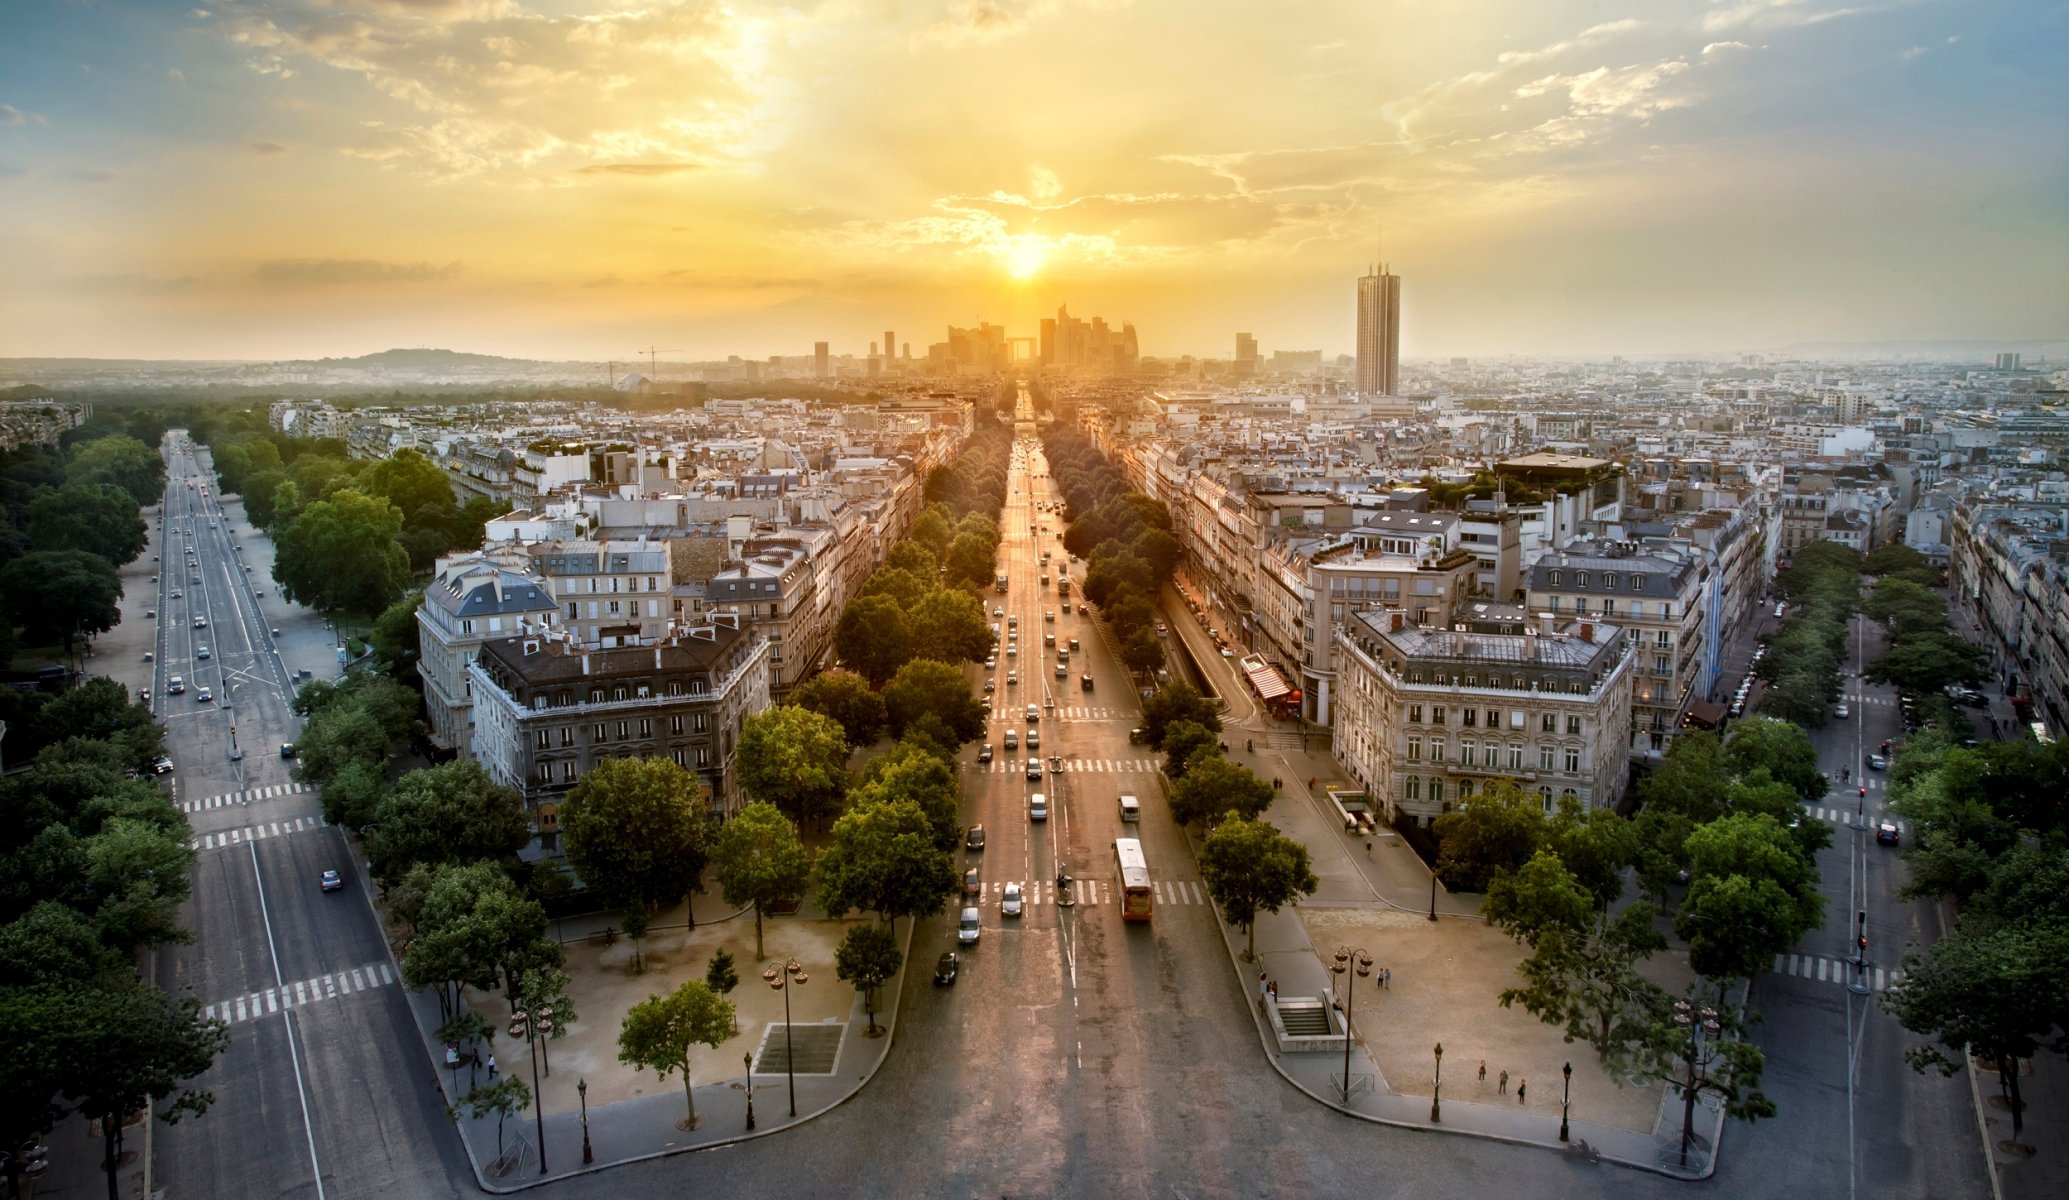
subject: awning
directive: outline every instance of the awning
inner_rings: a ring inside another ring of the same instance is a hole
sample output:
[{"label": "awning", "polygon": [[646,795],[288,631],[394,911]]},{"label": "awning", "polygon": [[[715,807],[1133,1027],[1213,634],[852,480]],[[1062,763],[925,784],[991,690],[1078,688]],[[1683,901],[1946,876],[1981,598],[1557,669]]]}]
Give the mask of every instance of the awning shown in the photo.
[{"label": "awning", "polygon": [[1249,682],[1260,698],[1268,701],[1288,694],[1292,689],[1277,668],[1257,655],[1243,657],[1241,662]]},{"label": "awning", "polygon": [[1723,705],[1705,700],[1698,699],[1691,702],[1685,715],[1689,722],[1712,728],[1717,727],[1725,717],[1725,709]]}]

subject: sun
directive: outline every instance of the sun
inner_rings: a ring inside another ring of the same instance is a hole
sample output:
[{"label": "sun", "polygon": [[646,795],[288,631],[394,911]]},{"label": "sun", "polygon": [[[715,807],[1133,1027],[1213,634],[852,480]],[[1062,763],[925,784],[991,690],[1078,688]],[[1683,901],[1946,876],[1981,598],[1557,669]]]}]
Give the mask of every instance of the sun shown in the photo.
[{"label": "sun", "polygon": [[1035,234],[1023,234],[1011,239],[1003,249],[1003,255],[1007,271],[1016,280],[1028,280],[1035,276],[1044,264],[1049,247],[1045,238]]}]

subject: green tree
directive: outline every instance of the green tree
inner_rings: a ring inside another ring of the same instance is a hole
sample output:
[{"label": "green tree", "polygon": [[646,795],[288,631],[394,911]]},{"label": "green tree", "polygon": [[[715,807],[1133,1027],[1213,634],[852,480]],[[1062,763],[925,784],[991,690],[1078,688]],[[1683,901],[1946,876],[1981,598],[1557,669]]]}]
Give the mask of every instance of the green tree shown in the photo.
[{"label": "green tree", "polygon": [[934,845],[945,852],[954,850],[962,835],[960,788],[955,765],[908,742],[900,742],[903,752],[851,795],[854,806],[903,801],[913,802],[927,817],[934,832]]},{"label": "green tree", "polygon": [[1917,634],[1893,645],[1863,672],[1863,678],[1872,683],[1885,683],[1915,694],[1934,692],[1949,685],[1975,686],[1987,679],[1986,656],[1980,648],[1957,636],[1947,633]]},{"label": "green tree", "polygon": [[1165,729],[1162,748],[1168,758],[1164,769],[1167,776],[1174,780],[1182,779],[1187,771],[1197,762],[1202,751],[1211,751],[1215,755],[1221,754],[1218,736],[1195,722],[1187,720],[1173,723]]},{"label": "green tree", "polygon": [[148,543],[148,531],[134,498],[117,485],[80,483],[42,494],[27,507],[26,530],[33,545],[43,550],[74,550],[92,553],[120,567],[138,558]]},{"label": "green tree", "polygon": [[790,695],[788,703],[831,718],[841,725],[848,744],[852,747],[868,747],[880,739],[887,722],[887,712],[884,700],[861,675],[842,669],[823,671],[795,688]]},{"label": "green tree", "polygon": [[1922,633],[1946,632],[1948,626],[1945,600],[1929,588],[1901,577],[1882,578],[1872,589],[1861,609],[1865,615],[1888,626],[1895,641]]},{"label": "green tree", "polygon": [[1230,815],[1246,820],[1255,820],[1271,805],[1274,795],[1271,785],[1248,769],[1219,755],[1196,752],[1187,764],[1184,775],[1171,789],[1169,803],[1173,817],[1182,825],[1199,823],[1212,824]]},{"label": "green tree", "polygon": [[1258,912],[1276,913],[1285,904],[1315,892],[1320,884],[1312,869],[1306,847],[1264,821],[1233,817],[1216,826],[1203,843],[1200,863],[1201,879],[1227,919],[1243,927],[1247,938],[1245,961],[1255,960],[1254,921]]},{"label": "green tree", "polygon": [[624,1019],[619,1039],[619,1061],[653,1070],[661,1081],[679,1070],[684,1084],[688,1115],[681,1128],[693,1131],[699,1123],[695,1111],[690,1066],[690,1052],[697,1044],[714,1048],[731,1036],[735,1021],[733,1004],[719,996],[703,980],[689,980],[668,996],[653,995],[632,1008]]},{"label": "green tree", "polygon": [[1143,726],[1149,745],[1161,751],[1167,729],[1175,722],[1190,721],[1213,733],[1220,733],[1222,725],[1216,708],[1202,697],[1198,691],[1189,684],[1179,681],[1160,687],[1144,701],[1142,707]]},{"label": "green tree", "polygon": [[65,471],[67,483],[75,484],[110,484],[126,491],[138,507],[159,503],[166,486],[164,464],[156,450],[136,439],[122,436],[98,438],[77,448],[71,454]]},{"label": "green tree", "polygon": [[1162,641],[1151,627],[1137,628],[1123,642],[1120,652],[1123,665],[1133,673],[1146,674],[1160,669],[1165,661]]},{"label": "green tree", "polygon": [[875,1037],[880,1032],[874,1020],[879,991],[898,972],[903,960],[891,929],[886,925],[864,924],[850,927],[836,950],[836,973],[839,980],[852,984],[862,995],[869,1023],[867,1036]]},{"label": "green tree", "polygon": [[1729,815],[1697,828],[1688,838],[1691,878],[1688,894],[1676,918],[1676,932],[1689,943],[1690,965],[1709,979],[1753,978],[1769,969],[1775,955],[1786,951],[1821,922],[1823,904],[1814,863],[1806,860],[1786,828],[1764,814]]},{"label": "green tree", "polygon": [[901,667],[883,693],[893,734],[899,737],[925,714],[932,714],[942,721],[959,744],[975,740],[982,735],[989,715],[989,709],[974,697],[968,680],[961,670],[946,663],[921,657]]},{"label": "green tree", "polygon": [[909,537],[895,544],[886,556],[881,573],[901,571],[909,574],[921,583],[922,589],[931,588],[938,580],[940,563],[933,550],[924,544]]},{"label": "green tree", "polygon": [[443,1015],[449,1017],[460,1009],[465,987],[502,988],[508,998],[516,999],[525,972],[543,967],[562,965],[559,946],[546,936],[547,918],[539,902],[521,894],[505,872],[493,863],[476,861],[437,867],[418,914],[418,935],[411,943],[402,964],[405,982],[412,988],[437,988]]},{"label": "green tree", "polygon": [[532,837],[521,793],[491,780],[476,759],[457,759],[446,764],[406,773],[377,805],[366,847],[374,876],[384,882],[400,878],[415,863],[443,864],[501,860],[515,855]]},{"label": "green tree", "polygon": [[721,947],[710,958],[704,978],[707,985],[718,995],[726,996],[738,986],[739,978],[732,955]]},{"label": "green tree", "polygon": [[811,872],[811,859],[798,836],[797,827],[772,804],[759,801],[748,805],[721,827],[712,850],[712,865],[725,902],[730,905],[751,904],[754,909],[758,959],[763,956],[763,915],[766,908],[795,900],[803,894]]},{"label": "green tree", "polygon": [[416,665],[421,657],[420,630],[417,611],[424,597],[421,590],[411,592],[381,612],[375,621],[368,637],[378,669],[387,677],[412,688],[422,688]]},{"label": "green tree", "polygon": [[838,918],[858,909],[875,912],[891,923],[901,916],[927,916],[940,912],[959,885],[953,854],[936,848],[932,823],[918,805],[907,800],[854,808],[834,823],[832,841],[819,859],[820,901],[829,916]]},{"label": "green tree", "polygon": [[503,1153],[505,1119],[530,1107],[533,1098],[529,1087],[512,1073],[472,1087],[447,1109],[449,1118],[457,1119],[462,1114],[477,1120],[492,1116],[497,1119],[498,1155]]},{"label": "green tree", "polygon": [[916,644],[904,605],[887,595],[863,595],[852,601],[843,609],[835,634],[836,649],[843,664],[879,686],[889,680],[914,655]]},{"label": "green tree", "polygon": [[937,560],[945,554],[955,534],[953,511],[941,504],[930,504],[915,520],[907,533],[907,539],[922,546]]},{"label": "green tree", "polygon": [[1640,848],[1640,832],[1633,822],[1609,808],[1585,808],[1574,797],[1562,797],[1547,826],[1547,844],[1568,871],[1587,889],[1597,907],[1613,904],[1623,895],[1623,870],[1635,860]]},{"label": "green tree", "polygon": [[1752,1019],[1730,1004],[1714,1010],[1702,1004],[1699,982],[1683,994],[1690,1026],[1686,1030],[1675,1022],[1673,1009],[1662,1010],[1637,1052],[1639,1076],[1662,1080],[1681,1094],[1685,1110],[1680,1155],[1684,1167],[1693,1138],[1694,1105],[1705,1092],[1716,1095],[1725,1114],[1749,1123],[1776,1115],[1775,1103],[1759,1090],[1765,1060],[1761,1049],[1743,1036]]},{"label": "green tree", "polygon": [[669,759],[606,759],[587,771],[561,804],[559,818],[567,859],[586,883],[614,902],[660,905],[699,889],[713,833],[700,779]]},{"label": "green tree", "polygon": [[908,619],[914,640],[916,656],[948,663],[969,661],[980,662],[990,653],[993,644],[983,605],[972,592],[936,587],[908,612]]},{"label": "green tree", "polygon": [[0,567],[0,601],[13,623],[23,627],[29,644],[61,641],[66,655],[71,655],[78,636],[105,633],[120,623],[119,602],[124,592],[115,568],[99,556],[82,550],[35,550]]},{"label": "green tree", "polygon": [[100,928],[79,911],[58,901],[45,899],[0,929],[0,989],[28,987],[56,980],[80,982],[112,981],[120,978],[127,963],[125,955],[103,942]]},{"label": "green tree", "polygon": [[414,514],[427,509],[449,515],[456,506],[457,501],[447,474],[414,448],[404,448],[366,468],[358,477],[359,491],[388,500],[399,512]]},{"label": "green tree", "polygon": [[832,814],[846,794],[849,747],[840,725],[824,715],[784,704],[747,716],[742,725],[738,756],[739,783],[751,797],[773,803],[793,816],[800,824]]},{"label": "green tree", "polygon": [[284,472],[276,470],[253,472],[242,492],[245,511],[253,525],[262,529],[271,528],[278,514],[275,502],[281,486],[288,481]]},{"label": "green tree", "polygon": [[1829,791],[1829,782],[1818,762],[1816,749],[1802,727],[1783,721],[1757,716],[1740,720],[1724,746],[1725,763],[1732,774],[1743,777],[1763,767],[1773,779],[1788,786],[1803,801],[1817,801]]},{"label": "green tree", "polygon": [[1433,825],[1439,844],[1438,870],[1447,887],[1454,891],[1485,892],[1495,875],[1520,868],[1545,843],[1549,831],[1541,800],[1509,780],[1497,780],[1462,804],[1458,810],[1438,816]]},{"label": "green tree", "polygon": [[1921,586],[1930,587],[1939,583],[1942,573],[1941,569],[1932,565],[1920,552],[1901,542],[1890,542],[1867,555],[1862,565],[1866,573],[1885,579],[1894,578]]},{"label": "green tree", "polygon": [[978,532],[963,532],[958,534],[948,548],[944,561],[949,582],[970,587],[982,587],[991,583],[996,563],[997,545],[996,538],[987,538]]},{"label": "green tree", "polygon": [[401,594],[408,579],[408,555],[399,542],[403,515],[385,500],[346,488],[305,506],[278,535],[274,572],[287,599],[327,612],[373,614],[381,612]]},{"label": "green tree", "polygon": [[162,825],[120,816],[106,821],[84,844],[87,885],[96,920],[109,944],[130,949],[187,938],[178,921],[178,908],[189,896],[195,854],[183,826],[177,834]]}]

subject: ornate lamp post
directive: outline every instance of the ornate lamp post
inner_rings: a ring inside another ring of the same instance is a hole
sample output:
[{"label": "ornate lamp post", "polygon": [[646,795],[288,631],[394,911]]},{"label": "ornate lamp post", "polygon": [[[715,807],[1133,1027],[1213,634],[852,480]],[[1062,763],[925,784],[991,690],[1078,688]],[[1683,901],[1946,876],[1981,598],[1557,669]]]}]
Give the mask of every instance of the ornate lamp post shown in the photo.
[{"label": "ornate lamp post", "polygon": [[1562,1095],[1562,1118],[1558,1137],[1562,1142],[1569,1141],[1569,1122],[1570,1088],[1572,1070],[1570,1061],[1563,1065],[1562,1072],[1564,1079],[1564,1085]]},{"label": "ornate lamp post", "polygon": [[[1344,977],[1354,968],[1356,977],[1369,977],[1372,969],[1372,957],[1362,949],[1342,946],[1334,953],[1334,961],[1328,968],[1334,976]],[[1350,1059],[1354,1030],[1352,1023],[1352,1008],[1355,996],[1354,979],[1346,979],[1344,985],[1344,1056],[1342,1086],[1344,1102],[1347,1106],[1350,1098]]]},{"label": "ornate lamp post", "polygon": [[1437,1043],[1434,1048],[1435,1068],[1431,1114],[1431,1122],[1436,1123],[1441,1122],[1441,1061],[1443,1052],[1441,1043]]},{"label": "ornate lamp post", "polygon": [[1686,1167],[1689,1147],[1693,1139],[1693,1111],[1698,1090],[1699,1074],[1707,1059],[1704,1049],[1705,1038],[1713,1040],[1722,1032],[1716,1010],[1706,1007],[1694,1010],[1686,1000],[1677,1000],[1674,1004],[1673,1022],[1676,1026],[1688,1031],[1689,1039],[1686,1052],[1687,1078],[1682,1085],[1684,1096],[1684,1124],[1681,1141],[1681,1164]]},{"label": "ornate lamp post", "polygon": [[513,1038],[522,1037],[526,1040],[533,1074],[533,1100],[535,1115],[535,1124],[542,1175],[548,1173],[545,1142],[543,1134],[543,1100],[539,1090],[539,1039],[552,1031],[554,1011],[551,1005],[525,1003],[513,1006],[509,1033]]},{"label": "ornate lamp post", "polygon": [[580,1098],[581,1120],[583,1135],[583,1156],[582,1160],[585,1165],[594,1163],[593,1152],[590,1140],[589,1127],[586,1114],[586,1077],[578,1079],[577,1091]]},{"label": "ornate lamp post", "polygon": [[772,964],[763,971],[762,976],[772,989],[783,993],[785,1010],[786,1057],[785,1065],[788,1077],[790,1117],[796,1118],[794,1058],[791,1029],[792,1028],[789,988],[793,983],[800,987],[808,983],[808,977],[802,966],[793,958],[781,966]]},{"label": "ornate lamp post", "polygon": [[1428,920],[1435,923],[1438,919],[1436,905],[1438,881],[1434,867],[1431,872],[1430,883],[1430,901],[1428,913]]}]

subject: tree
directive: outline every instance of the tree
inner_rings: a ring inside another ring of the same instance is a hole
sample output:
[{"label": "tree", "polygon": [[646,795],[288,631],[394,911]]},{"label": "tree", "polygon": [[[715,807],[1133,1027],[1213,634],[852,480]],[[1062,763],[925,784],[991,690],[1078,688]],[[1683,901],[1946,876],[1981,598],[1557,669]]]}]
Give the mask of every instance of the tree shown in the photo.
[{"label": "tree", "polygon": [[417,666],[421,653],[420,626],[416,615],[423,598],[423,591],[413,591],[383,610],[376,619],[368,636],[376,665],[385,676],[411,688],[422,688]]},{"label": "tree", "polygon": [[[938,580],[940,563],[933,549],[909,537],[895,544],[887,554],[880,574],[892,572],[905,572],[921,584],[922,590],[932,587]],[[918,597],[908,596],[908,601]]]},{"label": "tree", "polygon": [[374,876],[384,882],[400,878],[415,863],[443,864],[505,859],[515,855],[532,837],[521,793],[491,780],[476,759],[457,759],[445,764],[404,774],[377,806],[366,844]]},{"label": "tree", "polygon": [[738,985],[739,979],[733,958],[727,949],[719,948],[710,958],[704,978],[708,986],[716,993],[722,996],[727,995]]},{"label": "tree", "polygon": [[747,716],[742,725],[738,756],[739,783],[750,796],[773,803],[793,816],[800,824],[831,814],[846,794],[849,747],[840,725],[824,715],[791,705],[781,705]]},{"label": "tree", "polygon": [[888,595],[865,594],[849,602],[842,612],[835,634],[836,649],[843,664],[879,686],[886,682],[914,655],[915,643],[904,605]]},{"label": "tree", "polygon": [[1945,632],[1948,627],[1945,600],[1930,588],[1901,577],[1889,577],[1878,581],[1862,606],[1862,612],[1871,619],[1885,624],[1896,640],[1923,633]]},{"label": "tree", "polygon": [[1745,776],[1763,767],[1773,779],[1789,786],[1802,801],[1817,801],[1829,791],[1829,782],[1818,762],[1817,751],[1802,727],[1766,717],[1750,717],[1739,722],[1724,746],[1725,762],[1734,775]]},{"label": "tree", "polygon": [[989,709],[974,697],[968,680],[961,670],[946,663],[927,658],[918,658],[901,667],[883,693],[893,735],[900,736],[924,714],[933,714],[945,724],[959,744],[975,740],[983,734]]},{"label": "tree", "polygon": [[1977,933],[1961,926],[1925,953],[1905,956],[1901,975],[1884,995],[1882,1003],[1906,1029],[1935,1040],[1907,1051],[1906,1058],[1916,1072],[1934,1068],[1950,1076],[1972,1055],[1995,1063],[2012,1115],[2014,1140],[2022,1130],[2024,1103],[2020,1092],[2018,1059],[2035,1057],[2044,1041],[2057,1036],[2063,1012],[2069,1010],[2069,983],[2065,983],[2062,964],[2069,959],[2069,928],[2058,921],[2045,924],[2004,926]]},{"label": "tree", "polygon": [[446,1017],[458,1011],[465,987],[501,988],[514,1000],[525,971],[562,964],[558,945],[546,936],[547,918],[539,902],[519,893],[509,877],[495,864],[480,861],[438,867],[419,911],[416,937],[411,943],[402,964],[405,982],[412,988],[436,988]]},{"label": "tree", "polygon": [[1210,750],[1217,755],[1221,753],[1218,736],[1195,722],[1188,720],[1174,723],[1166,727],[1162,747],[1167,757],[1165,774],[1175,781],[1181,779],[1194,763],[1199,752]]},{"label": "tree", "polygon": [[90,982],[119,978],[126,964],[125,955],[103,942],[99,927],[79,911],[60,902],[45,899],[0,929],[0,988],[28,987],[54,980]]},{"label": "tree", "polygon": [[765,908],[796,900],[807,887],[812,861],[801,843],[795,825],[772,804],[760,801],[748,805],[721,827],[712,850],[712,864],[725,901],[729,905],[751,904],[754,908],[758,959],[763,956],[762,923]]},{"label": "tree", "polygon": [[14,624],[23,626],[29,645],[61,640],[66,654],[71,655],[76,638],[83,634],[100,634],[112,629],[120,622],[119,602],[124,592],[115,568],[103,557],[81,550],[35,550],[0,568],[0,600]]},{"label": "tree", "polygon": [[246,514],[253,525],[263,529],[272,526],[278,514],[275,502],[281,486],[289,480],[284,472],[276,470],[253,472],[241,491]]},{"label": "tree", "polygon": [[1192,721],[1210,732],[1219,733],[1222,728],[1220,717],[1214,707],[1191,685],[1180,681],[1160,687],[1144,701],[1142,707],[1143,726],[1149,745],[1161,751],[1166,731],[1171,724],[1181,721]]},{"label": "tree", "polygon": [[910,801],[876,803],[851,810],[834,823],[832,844],[821,854],[819,865],[820,901],[829,916],[838,918],[858,909],[875,912],[891,923],[901,916],[923,916],[938,913],[959,885],[953,854],[936,848],[932,823],[918,805]]},{"label": "tree", "polygon": [[879,771],[872,771],[873,778],[854,793],[852,800],[857,807],[873,803],[912,802],[926,815],[934,833],[934,845],[943,851],[954,851],[962,835],[960,790],[954,763],[929,753],[913,742],[901,742],[895,760]]},{"label": "tree", "polygon": [[125,490],[139,508],[156,503],[162,498],[166,483],[164,464],[156,450],[133,438],[122,436],[108,436],[87,443],[72,451],[65,473],[67,482],[74,484],[110,484]]},{"label": "tree", "polygon": [[1305,846],[1263,821],[1234,817],[1219,824],[1203,843],[1200,863],[1201,879],[1227,919],[1244,927],[1247,939],[1245,961],[1255,960],[1254,923],[1258,911],[1274,913],[1300,895],[1312,895],[1319,886]]},{"label": "tree", "polygon": [[632,941],[634,948],[634,968],[636,974],[643,974],[643,939],[649,932],[651,921],[651,911],[644,902],[634,901],[625,905],[620,918],[620,924],[626,937]]},{"label": "tree", "polygon": [[33,545],[43,550],[78,550],[94,554],[120,567],[136,559],[148,544],[148,531],[134,498],[117,485],[80,483],[44,493],[28,506],[25,528]]},{"label": "tree", "polygon": [[1896,579],[1926,587],[1936,585],[1942,577],[1941,569],[1932,565],[1920,552],[1901,542],[1890,542],[1866,556],[1861,567],[1868,573],[1882,579]]},{"label": "tree", "polygon": [[1440,846],[1438,869],[1447,887],[1455,891],[1484,892],[1497,873],[1519,869],[1544,843],[1549,831],[1541,800],[1510,780],[1497,780],[1468,800],[1461,801],[1460,809],[1436,817],[1434,831]]},{"label": "tree", "polygon": [[847,742],[852,747],[867,747],[880,739],[887,721],[887,712],[884,700],[861,675],[847,670],[834,669],[822,672],[795,688],[790,694],[789,703],[833,719],[841,725]]},{"label": "tree", "polygon": [[653,995],[632,1008],[625,1016],[619,1039],[619,1060],[633,1066],[652,1069],[662,1081],[677,1070],[682,1074],[689,1114],[679,1128],[693,1130],[699,1125],[694,1106],[689,1056],[693,1046],[702,1045],[714,1048],[729,1037],[734,1027],[734,1005],[716,994],[703,980],[689,980],[668,996]]},{"label": "tree", "polygon": [[586,772],[559,807],[559,819],[566,857],[584,881],[612,902],[649,906],[666,903],[697,889],[706,863],[712,831],[700,779],[670,759],[615,758],[601,761]]},{"label": "tree", "polygon": [[1169,802],[1173,816],[1181,825],[1199,823],[1212,824],[1230,815],[1247,820],[1257,819],[1270,805],[1275,794],[1269,784],[1248,769],[1219,755],[1196,752],[1188,763],[1184,775],[1171,789]]},{"label": "tree", "polygon": [[852,984],[862,994],[869,1023],[867,1036],[878,1036],[879,1030],[874,1020],[879,990],[897,973],[902,963],[902,955],[890,928],[884,925],[864,924],[849,928],[836,950],[836,970],[838,979]]},{"label": "tree", "polygon": [[83,843],[87,900],[108,944],[131,949],[186,938],[178,920],[178,908],[189,896],[195,854],[183,829],[175,834],[162,825],[120,816],[107,821]]},{"label": "tree", "polygon": [[276,536],[275,574],[287,599],[327,612],[380,613],[404,590],[409,570],[407,553],[399,542],[403,515],[387,501],[347,488],[305,506]]},{"label": "tree", "polygon": [[938,660],[945,663],[980,662],[990,653],[993,643],[982,602],[972,592],[936,587],[908,612],[916,657]]},{"label": "tree", "polygon": [[463,1114],[475,1120],[493,1116],[497,1119],[498,1155],[503,1155],[504,1124],[507,1117],[523,1111],[531,1105],[533,1097],[528,1086],[514,1074],[499,1076],[490,1082],[473,1086],[446,1110],[450,1119]]},{"label": "tree", "polygon": [[997,538],[988,538],[977,532],[963,532],[958,534],[950,545],[944,558],[948,580],[952,583],[981,588],[990,583],[996,566]]},{"label": "tree", "polygon": [[1133,673],[1144,674],[1160,669],[1165,661],[1163,645],[1153,628],[1143,627],[1135,630],[1127,636],[1121,647],[1120,655],[1124,666]]},{"label": "tree", "polygon": [[1973,686],[1987,679],[1986,657],[1980,647],[1947,632],[1915,635],[1893,645],[1863,672],[1863,679],[1875,683],[1886,683],[1913,694],[1931,693],[1954,684]]},{"label": "tree", "polygon": [[1622,895],[1624,869],[1633,862],[1639,850],[1640,836],[1637,826],[1611,808],[1584,808],[1574,797],[1562,797],[1547,827],[1547,844],[1563,865],[1589,893],[1596,908],[1614,904]]},{"label": "tree", "polygon": [[1775,955],[1786,951],[1821,921],[1823,905],[1815,865],[1804,858],[1786,829],[1767,815],[1747,814],[1727,816],[1697,828],[1686,841],[1692,869],[1689,892],[1676,919],[1675,931],[1689,943],[1690,966],[1710,979],[1752,978],[1768,969]]},{"label": "tree", "polygon": [[442,541],[447,535],[447,526],[457,503],[450,479],[445,472],[414,448],[404,448],[367,468],[358,477],[358,488],[368,495],[385,499],[399,512],[413,515],[409,525],[414,530],[434,521],[437,535]]},{"label": "tree", "polygon": [[1518,968],[1525,986],[1503,990],[1499,998],[1504,1008],[1518,1003],[1543,1022],[1564,1028],[1567,1040],[1583,1040],[1594,1046],[1605,1063],[1620,1068],[1642,1045],[1665,1006],[1666,994],[1638,973],[1638,964],[1667,944],[1652,925],[1657,910],[1642,904],[1629,907],[1614,920],[1553,852],[1540,849],[1521,869],[1496,875],[1481,908],[1489,922],[1533,951]]},{"label": "tree", "polygon": [[[1758,1089],[1765,1064],[1763,1052],[1743,1035],[1754,1019],[1729,1004],[1713,1010],[1702,1003],[1701,982],[1690,985],[1678,1007],[1663,1010],[1638,1048],[1636,1073],[1661,1080],[1680,1092],[1685,1107],[1680,1159],[1685,1167],[1693,1136],[1693,1119],[1696,1102],[1705,1091],[1717,1095],[1725,1115],[1750,1122],[1775,1115],[1775,1104]],[[1684,1014],[1690,1024],[1684,1029],[1673,1017]]]}]

